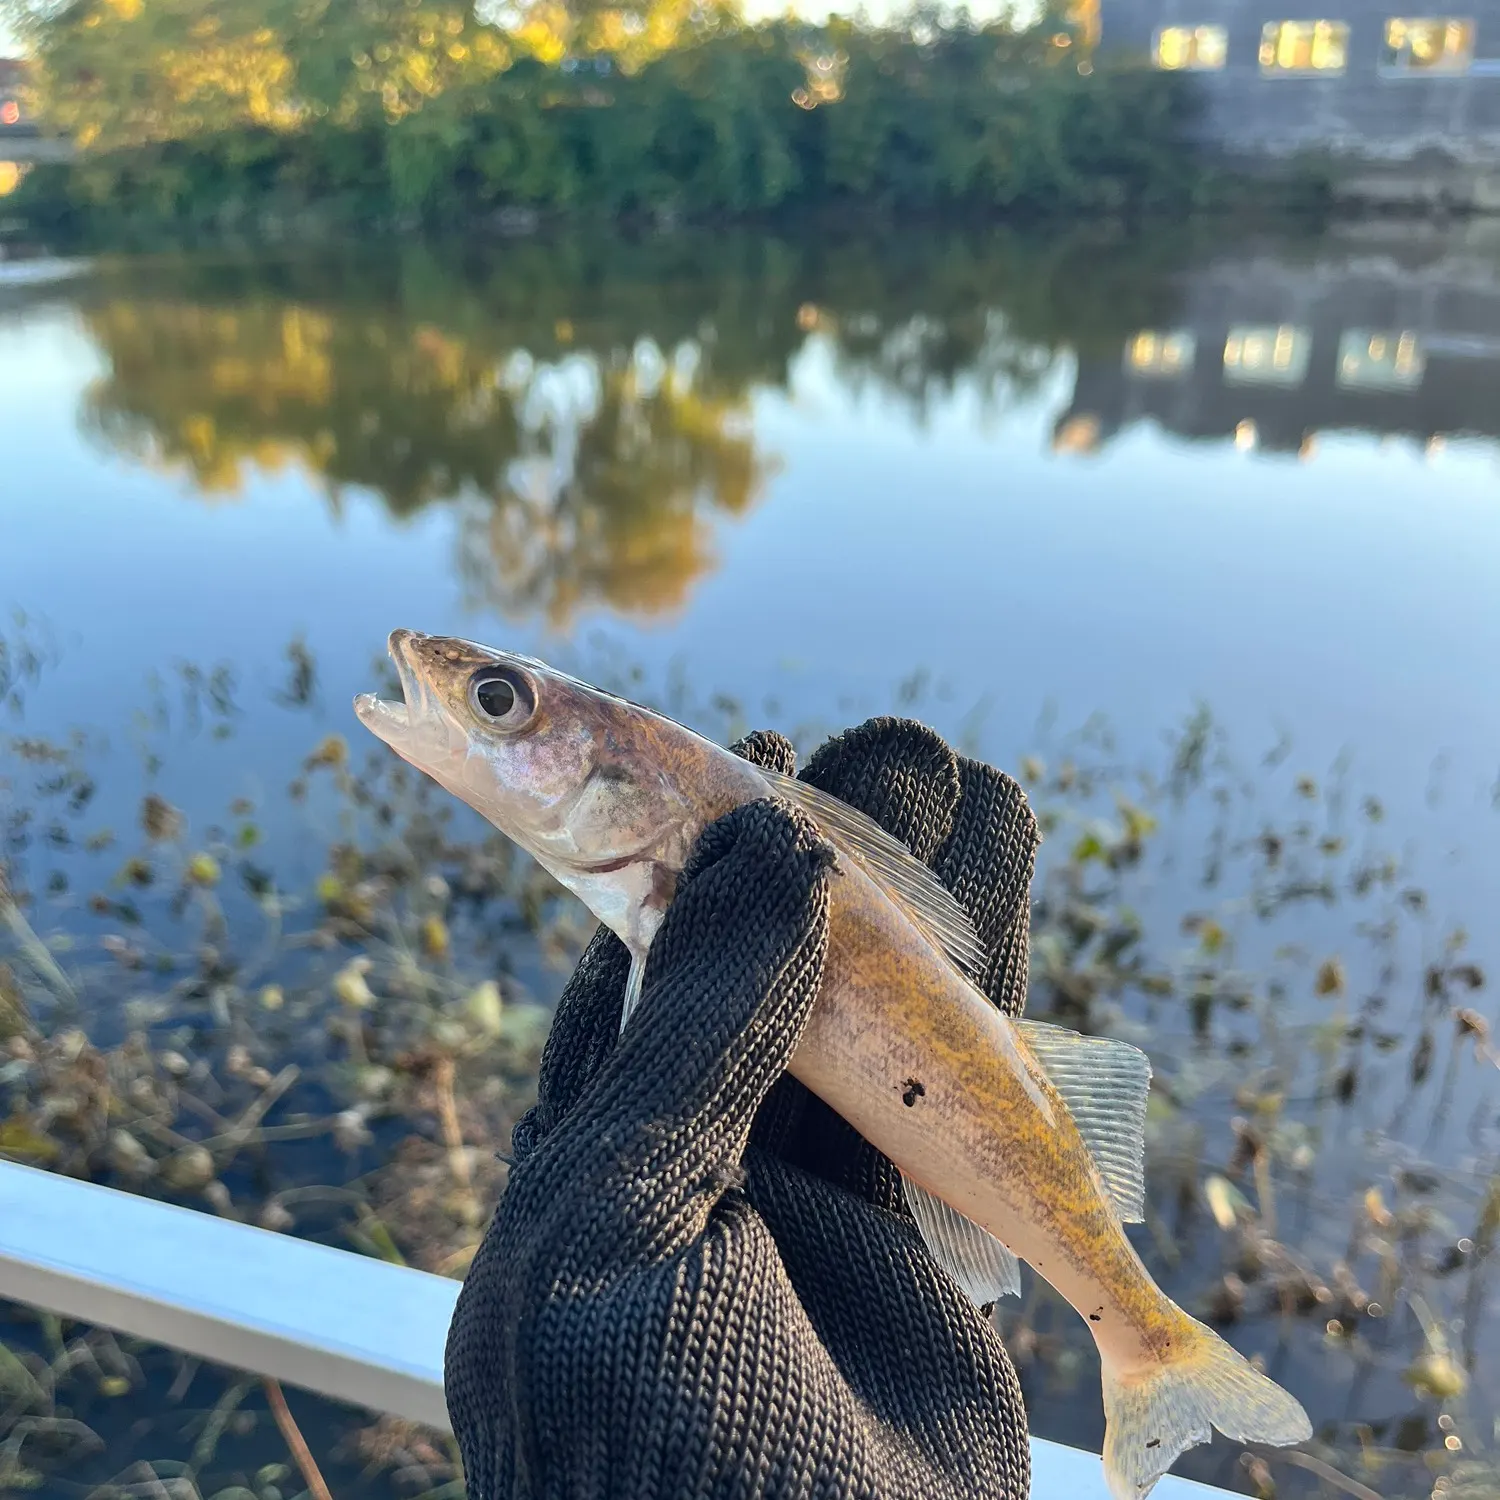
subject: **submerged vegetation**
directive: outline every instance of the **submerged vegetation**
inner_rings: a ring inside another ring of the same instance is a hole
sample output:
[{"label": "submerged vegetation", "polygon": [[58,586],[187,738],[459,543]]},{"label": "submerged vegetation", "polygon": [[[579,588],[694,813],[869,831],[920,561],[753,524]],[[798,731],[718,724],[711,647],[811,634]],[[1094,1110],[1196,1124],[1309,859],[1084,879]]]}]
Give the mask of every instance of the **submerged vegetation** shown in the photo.
[{"label": "submerged vegetation", "polygon": [[550,215],[707,219],[861,207],[912,213],[1048,214],[1191,207],[1225,186],[1192,146],[1193,81],[1185,75],[1093,58],[1092,8],[1050,10],[1033,24],[973,23],[929,7],[884,28],[838,20],[818,28],[788,20],[749,25],[728,0],[654,0],[608,8],[546,0],[486,9],[450,0],[80,0],[47,8],[11,0],[7,8],[37,61],[36,103],[43,118],[80,148],[75,163],[36,168],[16,201],[35,228],[110,236],[139,230],[295,236],[320,228],[492,223],[513,229]]},{"label": "submerged vegetation", "polygon": [[[1432,909],[1408,861],[1390,851],[1379,801],[1357,796],[1338,767],[1325,783],[1297,770],[1281,745],[1251,773],[1201,711],[1174,730],[1159,765],[1123,762],[1104,728],[1040,733],[1036,753],[1018,767],[1048,834],[1035,896],[1031,1013],[1147,1044],[1154,1060],[1144,1256],[1167,1291],[1265,1362],[1307,1405],[1318,1431],[1304,1452],[1200,1449],[1183,1471],[1256,1493],[1481,1499],[1498,1491],[1494,1262],[1500,1231],[1500,1060],[1483,961]],[[319,696],[319,662],[293,642],[284,684],[249,697],[232,669],[183,666],[153,684],[133,733],[142,780],[123,756],[101,769],[94,730],[54,744],[15,728],[0,757],[0,1155],[459,1276],[503,1182],[508,1128],[530,1101],[548,1009],[591,926],[582,909],[498,835],[380,750],[324,735],[284,771],[283,789],[225,799],[200,778],[174,792],[179,760],[229,754],[247,714],[302,714]],[[253,1380],[14,1306],[0,1314],[0,1487],[68,1493],[279,1500],[300,1488]],[[462,1486],[446,1439],[293,1394],[293,1405],[336,1490],[457,1500]],[[999,1312],[1039,1434],[1098,1442],[1087,1331],[1033,1278],[1023,1299]],[[642,679],[600,646],[570,664],[725,739],[778,713]],[[55,654],[33,627],[12,632],[0,653],[0,696],[19,714]],[[891,709],[923,715],[934,687],[920,673],[892,692]],[[806,751],[836,724],[786,725]]]}]

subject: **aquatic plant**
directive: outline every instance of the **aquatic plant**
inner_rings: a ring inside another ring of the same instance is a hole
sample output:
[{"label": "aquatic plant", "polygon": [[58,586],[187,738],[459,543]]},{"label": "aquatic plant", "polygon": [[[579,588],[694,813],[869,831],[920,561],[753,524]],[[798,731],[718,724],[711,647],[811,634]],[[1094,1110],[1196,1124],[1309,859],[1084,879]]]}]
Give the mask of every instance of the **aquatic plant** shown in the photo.
[{"label": "aquatic plant", "polygon": [[[1020,771],[1047,832],[1033,912],[1032,1013],[1143,1042],[1154,1056],[1145,1255],[1165,1288],[1267,1363],[1310,1407],[1318,1434],[1305,1451],[1205,1449],[1183,1471],[1256,1492],[1471,1496],[1494,1492],[1493,1258],[1500,1231],[1500,1076],[1483,958],[1434,912],[1410,862],[1389,852],[1381,803],[1355,793],[1341,767],[1325,780],[1296,770],[1285,745],[1250,771],[1206,710],[1180,724],[1154,766],[1125,761],[1102,723],[1065,736],[1044,727]],[[357,757],[340,736],[319,735],[274,797],[228,799],[215,816],[173,800],[172,747],[183,733],[230,739],[247,705],[237,673],[179,663],[151,686],[137,735],[146,788],[131,827],[100,828],[98,784],[122,773],[87,733],[61,744],[13,733],[0,763],[0,1155],[460,1276],[504,1180],[507,1130],[529,1101],[549,1006],[589,930],[581,909],[503,840],[381,752]],[[297,1485],[258,1382],[97,1330],[13,1307],[0,1318],[0,1472],[12,1487],[99,1484],[106,1493],[276,1499]],[[458,1496],[458,1469],[445,1439],[290,1394],[316,1460],[344,1486],[362,1472],[379,1493]],[[1034,1278],[1021,1302],[999,1311],[1039,1433],[1097,1441],[1085,1334]],[[646,676],[603,642],[578,646],[572,667],[725,737],[778,714]],[[293,641],[285,677],[253,711],[301,714],[319,695],[320,663]],[[920,672],[894,688],[887,707],[921,715],[944,685]],[[836,725],[787,725],[805,750]]]}]

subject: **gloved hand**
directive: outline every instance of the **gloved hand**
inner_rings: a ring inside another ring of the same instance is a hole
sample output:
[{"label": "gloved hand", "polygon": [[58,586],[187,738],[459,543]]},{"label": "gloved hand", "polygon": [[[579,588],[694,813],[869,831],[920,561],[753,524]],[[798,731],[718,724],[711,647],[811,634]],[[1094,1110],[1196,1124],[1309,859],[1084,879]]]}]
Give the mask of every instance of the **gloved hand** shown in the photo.
[{"label": "gloved hand", "polygon": [[[1018,1382],[994,1328],[931,1259],[905,1209],[897,1170],[785,1071],[817,993],[826,941],[829,851],[799,814],[777,803],[740,807],[703,834],[651,951],[640,1007],[622,1036],[618,1026],[629,961],[623,944],[601,927],[564,993],[542,1062],[538,1103],[515,1128],[510,1185],[465,1281],[448,1340],[446,1386],[472,1500],[551,1496],[979,1497],[1023,1500],[1029,1489],[1029,1450]],[[803,777],[867,812],[929,863],[967,909],[990,954],[983,988],[1012,1015],[1025,1000],[1029,887],[1038,833],[1018,785],[992,768],[956,756],[939,737],[914,722],[874,719],[822,747]],[[755,734],[734,748],[756,763],[792,772],[792,746],[778,735]]]}]

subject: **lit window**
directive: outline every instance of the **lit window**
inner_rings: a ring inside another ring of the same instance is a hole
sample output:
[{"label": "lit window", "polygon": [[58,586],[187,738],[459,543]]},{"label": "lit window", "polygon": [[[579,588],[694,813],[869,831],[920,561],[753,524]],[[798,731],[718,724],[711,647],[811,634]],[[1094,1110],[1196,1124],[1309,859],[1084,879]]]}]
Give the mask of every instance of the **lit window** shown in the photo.
[{"label": "lit window", "polygon": [[1412,390],[1421,385],[1425,369],[1425,360],[1415,332],[1374,332],[1350,329],[1343,334],[1340,343],[1336,378],[1339,386],[1352,390],[1393,391]]},{"label": "lit window", "polygon": [[1403,73],[1465,72],[1473,60],[1475,28],[1473,20],[1450,18],[1392,18],[1386,23],[1385,46],[1381,67],[1384,72]]},{"label": "lit window", "polygon": [[27,165],[8,161],[0,161],[0,198],[7,196],[16,190],[25,175]]},{"label": "lit window", "polygon": [[6,99],[0,102],[0,125],[11,126],[17,125],[22,117],[19,102],[13,99]]},{"label": "lit window", "polygon": [[1290,325],[1270,326],[1238,326],[1231,329],[1226,340],[1223,361],[1225,383],[1240,385],[1261,384],[1287,386],[1298,386],[1305,377],[1310,351],[1311,337],[1308,331]]},{"label": "lit window", "polygon": [[1190,331],[1164,332],[1144,329],[1127,342],[1125,356],[1126,369],[1137,376],[1155,378],[1171,378],[1190,372],[1195,353],[1195,337]]},{"label": "lit window", "polygon": [[1223,26],[1203,25],[1192,27],[1165,27],[1157,33],[1154,51],[1155,64],[1162,69],[1191,69],[1202,70],[1219,69],[1224,66],[1227,52],[1227,32]]},{"label": "lit window", "polygon": [[1345,68],[1349,30],[1347,22],[1311,20],[1270,22],[1263,27],[1259,58],[1262,73],[1291,74],[1317,72],[1341,72]]}]

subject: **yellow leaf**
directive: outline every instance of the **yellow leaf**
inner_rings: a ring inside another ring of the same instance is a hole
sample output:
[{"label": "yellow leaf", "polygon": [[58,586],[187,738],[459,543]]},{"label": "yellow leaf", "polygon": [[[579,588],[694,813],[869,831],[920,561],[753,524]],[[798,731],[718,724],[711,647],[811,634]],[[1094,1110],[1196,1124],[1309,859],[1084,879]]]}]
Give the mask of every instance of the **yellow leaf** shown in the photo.
[{"label": "yellow leaf", "polygon": [[1325,960],[1320,966],[1315,981],[1315,993],[1321,997],[1343,994],[1346,986],[1345,973],[1341,962],[1336,956]]},{"label": "yellow leaf", "polygon": [[1467,1384],[1467,1376],[1462,1367],[1446,1351],[1430,1351],[1417,1357],[1403,1374],[1403,1379],[1420,1394],[1429,1395],[1439,1400],[1449,1400],[1463,1393]]},{"label": "yellow leaf", "polygon": [[1222,1175],[1214,1174],[1205,1181],[1204,1190],[1210,1209],[1219,1227],[1226,1232],[1235,1226],[1240,1210],[1249,1210],[1249,1204],[1242,1193]]},{"label": "yellow leaf", "polygon": [[357,958],[346,965],[335,975],[332,986],[335,994],[342,1003],[356,1009],[366,1008],[374,1003],[375,997],[366,980],[365,975],[369,967],[369,960]]},{"label": "yellow leaf", "polygon": [[503,1007],[501,991],[495,980],[486,980],[477,986],[468,997],[467,1006],[471,1018],[481,1031],[488,1036],[495,1037],[500,1036],[503,1026]]},{"label": "yellow leaf", "polygon": [[450,940],[448,929],[441,916],[434,914],[428,916],[423,922],[421,928],[421,943],[424,953],[430,958],[441,960],[449,954]]},{"label": "yellow leaf", "polygon": [[55,1142],[37,1132],[26,1117],[15,1115],[0,1124],[0,1156],[36,1163],[45,1163],[55,1160],[59,1153],[59,1148]]}]

